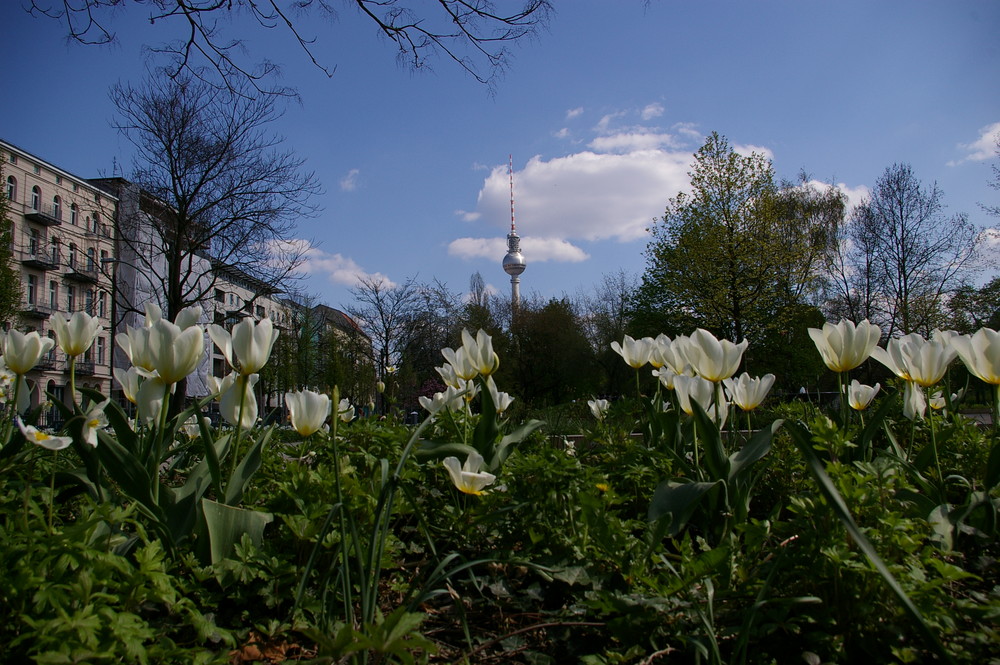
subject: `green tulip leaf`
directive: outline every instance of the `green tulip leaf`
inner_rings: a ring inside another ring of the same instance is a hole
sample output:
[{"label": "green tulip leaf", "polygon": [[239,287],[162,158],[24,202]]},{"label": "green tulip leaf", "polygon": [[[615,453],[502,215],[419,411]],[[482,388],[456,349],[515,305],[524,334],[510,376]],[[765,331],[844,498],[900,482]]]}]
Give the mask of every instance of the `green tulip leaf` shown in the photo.
[{"label": "green tulip leaf", "polygon": [[658,522],[669,518],[666,533],[669,537],[676,537],[687,523],[705,494],[719,483],[715,482],[683,482],[672,480],[660,482],[655,491],[648,510],[648,519],[652,522]]},{"label": "green tulip leaf", "polygon": [[201,504],[209,543],[211,563],[216,563],[232,555],[243,535],[247,534],[256,546],[262,542],[264,527],[273,520],[273,514],[218,503],[209,499],[202,499]]},{"label": "green tulip leaf", "polygon": [[732,482],[738,479],[769,452],[773,436],[782,425],[784,421],[779,419],[773,422],[769,428],[762,429],[755,433],[743,448],[729,457],[729,471],[728,480]]},{"label": "green tulip leaf", "polygon": [[878,408],[872,412],[858,438],[857,447],[850,451],[856,451],[859,458],[866,461],[871,459],[871,449],[872,441],[878,432],[883,429],[883,424],[888,414],[898,408],[898,404],[895,398],[898,391],[884,391],[885,395],[881,399]]},{"label": "green tulip leaf", "polygon": [[727,479],[730,475],[729,469],[730,463],[725,453],[721,436],[720,428],[696,401],[692,399],[693,418],[704,453],[705,468],[708,470],[710,479],[717,481]]},{"label": "green tulip leaf", "polygon": [[820,492],[859,548],[899,600],[907,614],[912,618],[929,645],[941,658],[944,662],[953,663],[954,661],[942,644],[936,633],[931,629],[916,606],[892,574],[862,530],[855,522],[850,511],[826,470],[823,462],[813,448],[811,434],[799,424],[791,423],[789,430],[796,445],[805,459],[808,468],[815,479]]},{"label": "green tulip leaf", "polygon": [[463,460],[472,452],[477,452],[475,448],[468,445],[456,442],[437,442],[425,440],[420,442],[420,447],[414,451],[415,456],[422,462],[437,460],[442,460],[447,457],[453,456]]},{"label": "green tulip leaf", "polygon": [[[225,498],[225,503],[230,506],[235,506],[241,501],[244,490],[249,480],[261,465],[263,448],[271,438],[274,430],[273,426],[268,428],[259,434],[250,449],[239,463],[230,478],[226,487]],[[233,450],[231,454],[237,454]]]},{"label": "green tulip leaf", "polygon": [[990,450],[988,458],[985,479],[985,486],[988,491],[1000,484],[1000,441],[994,443]]}]

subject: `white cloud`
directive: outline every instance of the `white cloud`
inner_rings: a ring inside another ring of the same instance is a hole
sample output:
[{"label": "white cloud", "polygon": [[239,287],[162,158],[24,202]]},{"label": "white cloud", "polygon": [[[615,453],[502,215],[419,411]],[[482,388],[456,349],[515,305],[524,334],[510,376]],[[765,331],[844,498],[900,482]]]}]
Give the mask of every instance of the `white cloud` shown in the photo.
[{"label": "white cloud", "polygon": [[305,247],[303,252],[304,260],[298,271],[306,275],[325,275],[331,283],[352,287],[356,286],[362,278],[378,280],[390,287],[396,285],[387,276],[380,272],[371,273],[366,271],[351,258],[338,253],[331,254],[311,245],[305,240],[294,240],[293,243],[302,243]]},{"label": "white cloud", "polygon": [[986,228],[981,231],[978,238],[979,243],[981,243],[981,249],[986,253],[993,255],[1000,254],[1000,230],[993,228]]},{"label": "white cloud", "polygon": [[647,150],[676,145],[674,138],[671,134],[636,131],[597,137],[590,142],[590,147],[599,152],[633,152],[639,150]]},{"label": "white cloud", "polygon": [[819,190],[824,191],[834,187],[839,190],[846,198],[846,214],[850,214],[851,211],[860,204],[862,200],[866,198],[870,195],[870,191],[867,186],[863,185],[855,187],[848,186],[844,183],[838,183],[834,185],[824,182],[816,180],[811,180],[804,184],[814,187]]},{"label": "white cloud", "polygon": [[642,109],[641,114],[641,118],[645,121],[662,116],[665,110],[661,103],[651,103]]},{"label": "white cloud", "polygon": [[748,144],[744,145],[738,144],[733,144],[732,148],[734,152],[742,156],[747,157],[754,153],[761,155],[765,158],[773,161],[774,155],[770,149],[765,147]]},{"label": "white cloud", "polygon": [[565,115],[566,120],[573,119],[583,114],[584,110],[583,107],[579,107],[572,109],[568,110]]},{"label": "white cloud", "polygon": [[[581,262],[591,258],[584,250],[563,239],[528,236],[521,236],[521,250],[529,264],[533,262]],[[456,239],[448,245],[448,254],[465,260],[476,259],[492,259],[499,263],[507,252],[506,237],[479,238],[464,237]]]},{"label": "white cloud", "polygon": [[847,198],[847,211],[848,213],[860,204],[862,201],[870,196],[870,191],[868,187],[864,185],[860,185],[855,187],[851,187],[843,183],[838,183],[837,187],[844,193]]},{"label": "white cloud", "polygon": [[354,168],[356,169],[351,169],[345,177],[341,179],[339,184],[342,191],[356,191],[358,184],[358,177],[360,173],[360,169]]},{"label": "white cloud", "polygon": [[699,144],[703,142],[704,138],[702,134],[696,129],[697,125],[694,123],[685,123],[675,123],[672,128],[678,135],[682,135]]},{"label": "white cloud", "polygon": [[472,222],[476,221],[481,218],[481,213],[474,211],[467,211],[459,209],[454,212],[463,221],[468,222]]},{"label": "white cloud", "polygon": [[[647,149],[618,154],[608,154],[586,151],[548,160],[535,156],[514,176],[515,206],[519,231],[533,237],[594,241],[608,239],[627,242],[644,238],[653,219],[661,216],[668,200],[687,187],[692,156],[690,152],[678,150]],[[477,209],[493,228],[505,228],[509,222],[509,184],[506,165],[495,167],[483,184],[478,197]],[[529,251],[527,241],[521,243],[526,255]],[[506,251],[502,246],[499,257]]]},{"label": "white cloud", "polygon": [[624,111],[613,112],[602,117],[594,128],[597,133],[602,134],[609,133],[611,127],[614,122],[620,118],[624,117],[627,113]]},{"label": "white cloud", "polygon": [[974,141],[967,144],[960,143],[956,146],[967,154],[961,160],[947,162],[947,166],[955,166],[966,161],[982,161],[995,158],[1000,147],[1000,121],[980,129],[979,137]]}]

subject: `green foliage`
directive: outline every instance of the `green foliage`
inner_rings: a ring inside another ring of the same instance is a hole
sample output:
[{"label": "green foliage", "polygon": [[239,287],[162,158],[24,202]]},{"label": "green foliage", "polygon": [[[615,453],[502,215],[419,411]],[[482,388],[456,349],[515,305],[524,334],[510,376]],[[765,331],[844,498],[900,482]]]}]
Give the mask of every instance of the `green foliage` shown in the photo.
[{"label": "green foliage", "polygon": [[681,318],[658,329],[669,334],[702,327],[733,340],[748,338],[759,340],[790,333],[786,319],[800,318],[795,309],[815,290],[819,265],[831,246],[833,234],[843,210],[843,203],[803,186],[778,188],[770,161],[758,153],[745,157],[735,152],[725,138],[713,132],[696,154],[690,193],[682,193],[669,201],[662,223],[654,225],[646,253],[647,265],[636,309],[678,313]]},{"label": "green foliage", "polygon": [[[7,488],[0,497],[7,520],[0,532],[0,560],[6,572],[0,585],[1,608],[0,641],[5,645],[3,657],[6,662],[20,662],[29,658],[40,663],[119,663],[225,663],[224,646],[233,644],[232,634],[216,625],[211,615],[202,613],[197,590],[183,568],[173,563],[157,540],[148,540],[132,514],[107,504],[95,505],[86,499],[79,507],[83,516],[64,528],[49,532],[42,509],[31,495],[22,495]],[[123,546],[130,554],[120,553]]]},{"label": "green foliage", "polygon": [[[505,362],[510,362],[509,374],[518,388],[522,399],[536,408],[547,405],[556,404],[595,393],[600,388],[600,373],[592,348],[581,330],[578,319],[568,301],[554,299],[538,308],[522,305],[511,326],[512,347]],[[501,373],[505,371],[501,364]]]},{"label": "green foliage", "polygon": [[[789,403],[754,415],[760,430],[741,430],[742,416],[721,429],[700,407],[690,416],[662,408],[664,395],[615,401],[599,422],[581,402],[556,411],[565,437],[544,437],[536,424],[498,415],[488,391],[479,391],[480,414],[440,412],[417,428],[363,418],[301,441],[293,430],[270,428],[243,433],[242,454],[233,465],[235,436],[206,427],[191,440],[171,420],[162,440],[148,429],[131,427],[114,408],[108,412],[113,431],[99,435],[100,474],[91,475],[74,447],[58,454],[22,444],[5,462],[0,477],[0,562],[9,572],[0,583],[0,637],[14,662],[224,662],[271,647],[326,663],[533,662],[638,663],[662,661],[749,664],[782,662],[991,662],[1000,624],[997,527],[1000,504],[1000,446],[995,435],[950,414],[915,423],[899,420],[899,398],[889,390],[863,415],[840,423],[809,402]],[[498,478],[482,496],[458,492],[439,461],[442,454],[481,451]],[[214,524],[245,518],[257,522],[230,528]]]}]

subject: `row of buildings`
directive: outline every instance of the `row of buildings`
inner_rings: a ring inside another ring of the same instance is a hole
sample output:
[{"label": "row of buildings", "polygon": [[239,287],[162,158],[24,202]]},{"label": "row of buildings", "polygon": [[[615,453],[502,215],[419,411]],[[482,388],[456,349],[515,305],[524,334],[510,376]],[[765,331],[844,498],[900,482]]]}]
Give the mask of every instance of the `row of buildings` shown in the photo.
[{"label": "row of buildings", "polygon": [[[0,157],[11,226],[12,261],[21,278],[21,303],[18,321],[9,322],[23,331],[38,330],[42,335],[55,336],[48,322],[52,314],[83,311],[100,319],[104,329],[88,352],[76,362],[77,387],[92,388],[121,401],[121,392],[113,378],[113,367],[128,368],[128,358],[114,345],[114,333],[141,324],[146,302],[162,303],[165,260],[156,241],[154,226],[170,209],[123,178],[84,179],[74,175],[10,143],[0,140]],[[215,323],[229,327],[245,317],[268,318],[282,331],[293,328],[303,306],[283,297],[280,288],[252,276],[248,270],[211,259],[209,248],[195,248],[186,258],[189,277],[195,281],[204,313],[202,324]],[[47,355],[28,378],[37,388],[32,395],[33,407],[46,400],[46,393],[68,403],[68,361],[56,347]],[[203,365],[188,380],[187,395],[208,395],[207,375],[224,376],[226,362],[210,342]],[[356,340],[361,330],[348,315],[325,306],[315,312],[327,325]],[[270,385],[273,395],[261,394],[265,404],[279,407],[283,386]],[[42,424],[52,424],[58,413],[53,408],[42,415]]]}]

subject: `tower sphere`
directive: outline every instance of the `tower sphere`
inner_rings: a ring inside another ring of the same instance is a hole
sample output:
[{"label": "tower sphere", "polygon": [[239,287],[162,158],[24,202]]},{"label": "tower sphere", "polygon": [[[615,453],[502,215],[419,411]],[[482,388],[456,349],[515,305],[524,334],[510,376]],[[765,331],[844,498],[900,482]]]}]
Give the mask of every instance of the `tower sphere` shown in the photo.
[{"label": "tower sphere", "polygon": [[522,274],[526,267],[526,263],[522,254],[519,252],[510,252],[506,254],[503,260],[503,268],[506,273],[513,276]]}]

